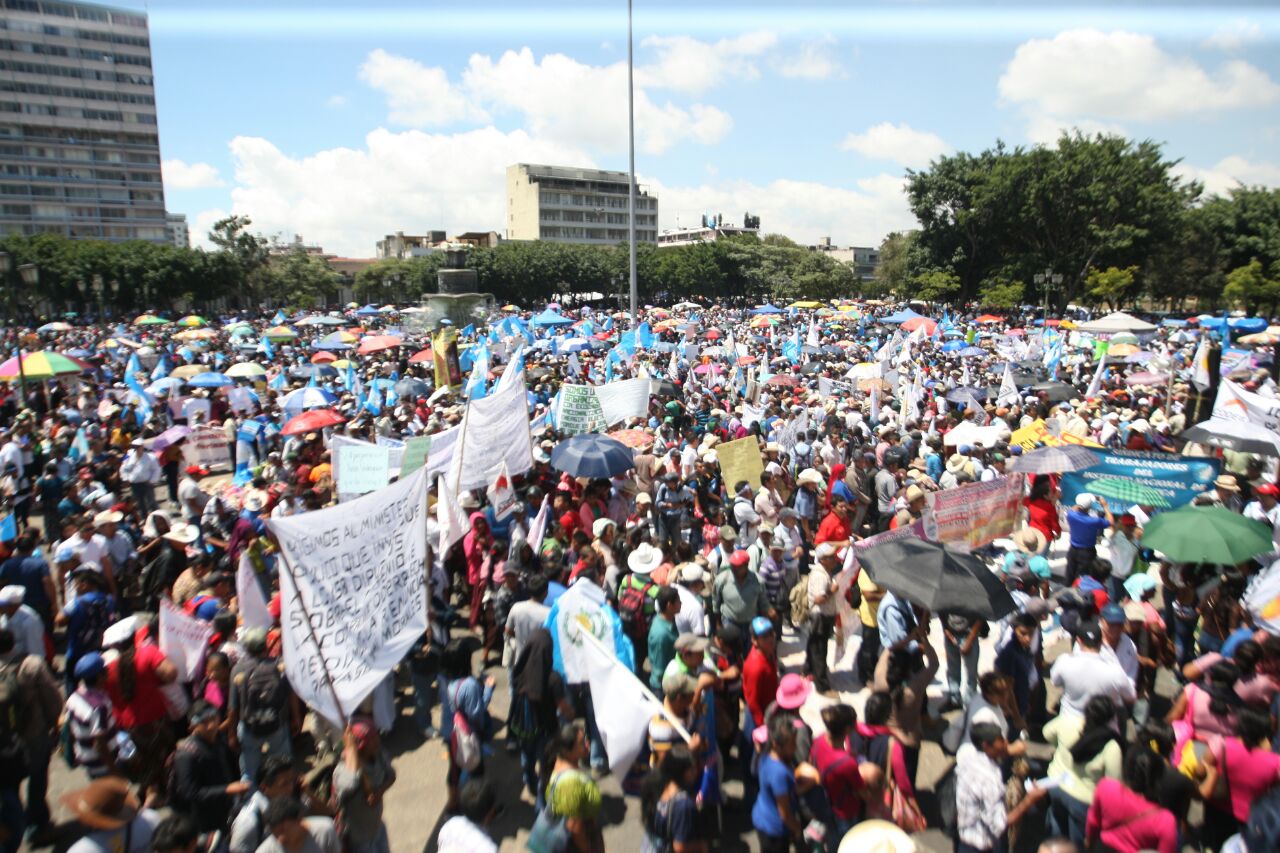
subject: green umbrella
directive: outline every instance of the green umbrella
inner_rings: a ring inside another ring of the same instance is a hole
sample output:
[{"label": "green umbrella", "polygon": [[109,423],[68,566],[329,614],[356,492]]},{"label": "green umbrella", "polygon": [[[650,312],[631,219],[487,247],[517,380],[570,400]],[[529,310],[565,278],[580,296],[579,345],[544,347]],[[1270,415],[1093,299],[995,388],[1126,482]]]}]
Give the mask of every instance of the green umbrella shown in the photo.
[{"label": "green umbrella", "polygon": [[1177,510],[1156,515],[1144,528],[1142,545],[1160,552],[1174,561],[1228,565],[1236,565],[1273,549],[1271,526],[1245,518],[1240,514],[1220,507],[1188,505]]},{"label": "green umbrella", "polygon": [[1163,509],[1171,506],[1168,500],[1157,491],[1139,482],[1129,479],[1113,477],[1109,478],[1101,478],[1088,484],[1088,489],[1091,493],[1123,502],[1128,505],[1150,506]]}]

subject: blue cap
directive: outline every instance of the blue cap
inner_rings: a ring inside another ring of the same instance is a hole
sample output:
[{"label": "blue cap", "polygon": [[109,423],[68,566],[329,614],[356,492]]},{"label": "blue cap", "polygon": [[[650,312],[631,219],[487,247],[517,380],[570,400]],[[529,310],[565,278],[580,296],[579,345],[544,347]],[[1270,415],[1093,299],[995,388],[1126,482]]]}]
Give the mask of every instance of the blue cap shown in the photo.
[{"label": "blue cap", "polygon": [[969,444],[963,444],[958,447],[958,452],[963,455],[967,455],[973,452],[973,446]]},{"label": "blue cap", "polygon": [[1123,608],[1118,604],[1113,602],[1107,604],[1101,609],[1100,614],[1101,619],[1109,624],[1124,624],[1126,620],[1125,614]]},{"label": "blue cap", "polygon": [[98,652],[89,652],[80,658],[74,666],[74,675],[77,680],[82,680],[95,678],[105,670],[105,662],[103,656]]},{"label": "blue cap", "polygon": [[195,611],[194,616],[198,619],[211,622],[221,607],[220,599],[215,598],[209,598],[198,605]]},{"label": "blue cap", "polygon": [[751,622],[751,631],[753,636],[760,636],[764,634],[773,632],[774,628],[773,624],[767,617],[761,616],[756,616]]}]

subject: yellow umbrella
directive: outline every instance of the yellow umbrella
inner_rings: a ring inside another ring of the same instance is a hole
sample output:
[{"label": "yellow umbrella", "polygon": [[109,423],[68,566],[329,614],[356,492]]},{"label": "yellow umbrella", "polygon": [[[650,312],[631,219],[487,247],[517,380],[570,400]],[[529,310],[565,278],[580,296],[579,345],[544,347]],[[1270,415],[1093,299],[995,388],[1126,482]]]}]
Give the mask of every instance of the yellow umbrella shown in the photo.
[{"label": "yellow umbrella", "polygon": [[1107,354],[1110,356],[1126,356],[1131,355],[1140,351],[1140,347],[1133,344],[1122,343],[1108,347]]},{"label": "yellow umbrella", "polygon": [[225,371],[225,375],[234,378],[254,378],[266,376],[267,372],[263,366],[255,362],[240,362],[233,365]]},{"label": "yellow umbrella", "polygon": [[345,369],[353,364],[349,359],[337,359],[329,364],[336,369]]},{"label": "yellow umbrella", "polygon": [[170,375],[180,378],[190,378],[209,371],[209,367],[205,365],[195,364],[183,365],[178,367],[171,371]]},{"label": "yellow umbrella", "polygon": [[279,340],[291,340],[297,338],[297,333],[293,330],[285,326],[277,326],[269,328],[264,332],[264,336],[270,340],[274,341]]},{"label": "yellow umbrella", "polygon": [[806,300],[804,301],[796,301],[787,306],[788,308],[799,309],[815,309],[823,307],[821,302],[810,300]]},{"label": "yellow umbrella", "polygon": [[855,364],[848,373],[848,377],[858,379],[878,377],[881,369],[879,363],[866,362]]},{"label": "yellow umbrella", "polygon": [[758,315],[750,321],[750,328],[765,328],[776,324],[780,322],[774,315]]},{"label": "yellow umbrella", "polygon": [[196,315],[187,315],[177,321],[177,325],[187,328],[196,328],[206,325],[207,321],[203,317]]},{"label": "yellow umbrella", "polygon": [[217,334],[214,330],[208,329],[188,329],[173,336],[175,340],[187,341],[206,340],[210,340],[216,338]]}]

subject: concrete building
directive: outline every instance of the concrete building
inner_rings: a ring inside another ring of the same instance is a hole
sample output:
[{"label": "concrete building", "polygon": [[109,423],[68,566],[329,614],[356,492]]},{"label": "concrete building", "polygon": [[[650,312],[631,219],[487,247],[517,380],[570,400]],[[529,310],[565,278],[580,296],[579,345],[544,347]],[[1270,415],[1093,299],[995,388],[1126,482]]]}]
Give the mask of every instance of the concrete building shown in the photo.
[{"label": "concrete building", "polygon": [[714,241],[728,236],[751,235],[759,236],[760,230],[760,217],[745,213],[742,226],[724,223],[722,215],[703,214],[699,228],[692,227],[669,229],[658,234],[658,248],[672,247]]},{"label": "concrete building", "polygon": [[177,248],[190,248],[190,237],[186,214],[166,213],[166,224],[169,242]]},{"label": "concrete building", "polygon": [[115,240],[139,239],[162,243],[168,239],[147,15],[135,11],[59,0],[0,0],[0,233],[55,233],[70,237]]},{"label": "concrete building", "polygon": [[441,230],[432,230],[423,235],[407,235],[403,232],[387,235],[376,243],[375,254],[376,259],[402,259],[426,256],[436,252],[447,250],[452,245],[462,244],[473,247],[490,248],[496,247],[501,241],[500,235],[495,231],[481,232],[465,232],[446,238],[446,232]]},{"label": "concrete building", "polygon": [[[507,207],[506,238],[514,240],[543,240],[559,242],[611,245],[628,240],[628,215],[629,175],[625,172],[542,165],[516,164],[507,168]],[[658,199],[644,187],[637,185],[636,212],[636,237],[638,242],[657,243]]]},{"label": "concrete building", "polygon": [[838,261],[851,265],[860,279],[872,279],[877,276],[880,264],[880,252],[879,248],[849,246],[845,247],[834,246],[830,238],[826,236],[818,244],[807,247],[812,251],[820,252]]}]

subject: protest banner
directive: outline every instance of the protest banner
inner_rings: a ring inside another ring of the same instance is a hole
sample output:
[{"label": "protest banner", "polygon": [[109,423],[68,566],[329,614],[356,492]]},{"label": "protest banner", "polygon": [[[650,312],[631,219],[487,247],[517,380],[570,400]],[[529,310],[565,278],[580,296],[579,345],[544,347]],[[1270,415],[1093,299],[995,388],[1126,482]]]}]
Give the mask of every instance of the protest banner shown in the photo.
[{"label": "protest banner", "polygon": [[437,333],[432,342],[433,363],[435,376],[435,386],[439,388],[448,387],[457,388],[462,385],[463,378],[459,361],[458,344],[458,333],[456,329],[446,328]]},{"label": "protest banner", "polygon": [[237,600],[241,620],[244,626],[266,630],[272,627],[274,621],[270,615],[261,583],[258,579],[250,549],[245,549],[242,553],[237,570],[236,580]]},{"label": "protest banner", "polygon": [[1256,424],[1272,431],[1280,431],[1280,399],[1272,398],[1248,391],[1233,381],[1223,378],[1220,383],[1212,414],[1213,418]]},{"label": "protest banner", "polygon": [[516,497],[505,462],[500,467],[495,478],[487,490],[488,501],[494,513],[494,518],[498,520],[504,519],[515,509]]},{"label": "protest banner", "polygon": [[650,380],[644,376],[593,387],[597,397],[606,426],[612,426],[627,419],[646,416],[650,393]]},{"label": "protest banner", "polygon": [[1089,439],[1079,437],[1069,434],[1056,435],[1051,432],[1043,420],[1037,420],[1026,427],[1013,431],[1009,440],[1010,445],[1019,445],[1025,450],[1034,450],[1040,445],[1053,447],[1068,444],[1073,444],[1091,448],[1101,448],[1100,444]]},{"label": "protest banner", "polygon": [[213,634],[212,624],[188,615],[167,599],[161,598],[159,604],[159,648],[164,654],[179,670],[179,680],[185,683],[195,682],[203,673],[202,669],[209,640]]},{"label": "protest banner", "polygon": [[340,496],[356,496],[374,491],[388,484],[390,476],[390,452],[388,448],[362,443],[360,444],[342,444],[337,449],[338,464],[336,474],[337,490]]},{"label": "protest banner", "polygon": [[927,537],[962,550],[972,550],[1013,533],[1023,495],[1023,477],[1005,477],[982,483],[969,483],[953,489],[929,493],[924,527]]},{"label": "protest banner", "polygon": [[428,624],[426,513],[428,475],[423,468],[410,476],[350,503],[266,522],[281,546],[280,592],[284,666],[292,689],[312,708],[336,725],[343,726],[348,717],[420,639]]},{"label": "protest banner", "polygon": [[1254,624],[1273,635],[1280,635],[1280,559],[1277,559],[1259,573],[1250,584],[1246,594],[1244,604],[1254,618]]},{"label": "protest banner", "polygon": [[715,446],[715,450],[723,476],[723,481],[730,492],[740,482],[745,480],[757,491],[760,487],[760,476],[764,469],[763,462],[757,439],[752,436]]},{"label": "protest banner", "polygon": [[432,434],[430,452],[425,465],[431,479],[447,473],[452,464],[453,456],[461,434],[461,425],[457,425],[441,432]]},{"label": "protest banner", "polygon": [[409,438],[405,443],[400,468],[399,477],[407,476],[425,465],[430,455],[433,441],[432,435]]},{"label": "protest banner", "polygon": [[462,427],[462,433],[447,475],[453,488],[459,492],[487,487],[498,465],[505,462],[511,475],[519,475],[533,467],[532,446],[526,399],[526,382],[520,381],[492,391],[488,396],[471,401],[467,406]]},{"label": "protest banner", "polygon": [[609,654],[618,658],[629,670],[634,665],[634,650],[622,630],[620,619],[608,604],[604,591],[592,581],[579,580],[557,599],[548,615],[545,625],[552,635],[554,664],[569,684],[581,684],[588,681],[588,665],[585,655],[583,634],[588,633],[600,642]]},{"label": "protest banner", "polygon": [[604,415],[599,398],[592,386],[569,384],[563,384],[557,399],[555,421],[559,432],[565,435],[571,435],[603,431],[606,426]]},{"label": "protest banner", "polygon": [[1079,493],[1091,491],[1090,484],[1100,479],[1118,479],[1134,481],[1158,493],[1174,508],[1191,502],[1197,495],[1212,488],[1213,482],[1220,473],[1221,461],[1217,459],[1179,456],[1160,452],[1124,451],[1096,451],[1101,461],[1092,467],[1062,474],[1059,486],[1062,494],[1061,501],[1064,506],[1071,506]]},{"label": "protest banner", "polygon": [[229,470],[232,466],[231,449],[224,430],[221,426],[204,424],[194,428],[191,433],[183,441],[182,450],[184,459],[187,465],[197,465],[212,470],[220,468]]}]

